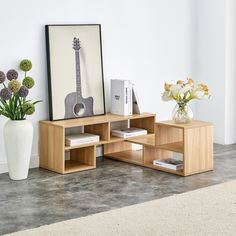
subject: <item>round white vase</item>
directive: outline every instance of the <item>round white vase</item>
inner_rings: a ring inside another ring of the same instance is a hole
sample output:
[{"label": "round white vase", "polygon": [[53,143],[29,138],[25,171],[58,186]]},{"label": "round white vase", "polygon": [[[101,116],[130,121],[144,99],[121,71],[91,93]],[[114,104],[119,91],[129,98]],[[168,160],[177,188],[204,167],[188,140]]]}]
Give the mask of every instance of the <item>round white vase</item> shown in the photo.
[{"label": "round white vase", "polygon": [[27,178],[28,174],[30,159],[32,146],[33,134],[33,127],[30,121],[24,120],[10,120],[5,123],[4,129],[4,134],[5,146],[7,157],[9,175],[12,180],[22,180]]}]

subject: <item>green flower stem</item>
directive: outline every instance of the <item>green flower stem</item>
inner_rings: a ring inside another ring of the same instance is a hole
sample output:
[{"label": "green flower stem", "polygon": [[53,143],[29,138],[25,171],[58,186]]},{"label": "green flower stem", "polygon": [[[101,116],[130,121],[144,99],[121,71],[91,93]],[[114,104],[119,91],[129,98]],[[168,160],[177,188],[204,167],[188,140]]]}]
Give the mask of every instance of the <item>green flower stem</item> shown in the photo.
[{"label": "green flower stem", "polygon": [[181,102],[176,104],[178,104],[178,110],[182,112],[184,111],[187,104],[187,102]]}]

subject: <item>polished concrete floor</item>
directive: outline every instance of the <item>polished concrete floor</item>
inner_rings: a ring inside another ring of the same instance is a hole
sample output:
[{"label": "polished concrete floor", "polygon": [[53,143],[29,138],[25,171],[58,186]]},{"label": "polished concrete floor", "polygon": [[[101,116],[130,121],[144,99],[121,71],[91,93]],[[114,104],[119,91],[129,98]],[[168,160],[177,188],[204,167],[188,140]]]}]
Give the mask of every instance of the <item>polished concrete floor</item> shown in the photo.
[{"label": "polished concrete floor", "polygon": [[118,208],[168,196],[236,179],[236,145],[223,146],[221,145],[215,145],[215,170],[210,172],[186,177],[180,177],[146,168],[102,158],[98,158],[97,169],[73,174],[64,175],[60,175],[41,169],[31,169],[28,180],[22,181],[10,181],[7,174],[0,174],[0,234],[9,233],[52,223]]}]

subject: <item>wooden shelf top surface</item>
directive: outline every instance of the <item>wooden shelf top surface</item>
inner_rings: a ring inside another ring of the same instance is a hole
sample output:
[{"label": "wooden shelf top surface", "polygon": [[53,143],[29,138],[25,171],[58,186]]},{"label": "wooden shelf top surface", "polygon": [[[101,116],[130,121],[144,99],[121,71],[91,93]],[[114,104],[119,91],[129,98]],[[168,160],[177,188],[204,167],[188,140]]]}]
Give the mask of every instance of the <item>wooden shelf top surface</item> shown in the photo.
[{"label": "wooden shelf top surface", "polygon": [[167,150],[175,152],[182,153],[184,152],[184,149],[183,142],[173,142],[175,143],[170,143],[158,145],[156,145],[156,147],[164,150]]},{"label": "wooden shelf top surface", "polygon": [[113,159],[130,163],[141,165],[143,165],[143,159],[142,150],[129,150],[125,151],[118,152],[107,154],[104,156]]},{"label": "wooden shelf top surface", "polygon": [[136,136],[131,138],[127,138],[126,141],[133,143],[139,144],[142,145],[151,146],[155,146],[155,134],[146,134],[148,135]]},{"label": "wooden shelf top surface", "polygon": [[146,163],[145,166],[150,168],[155,169],[169,173],[175,174],[177,175],[184,176],[184,174],[183,170],[174,170],[167,168],[159,166],[154,165],[151,163]]},{"label": "wooden shelf top surface", "polygon": [[157,125],[162,125],[169,126],[177,128],[189,129],[202,127],[207,126],[212,126],[213,124],[209,122],[197,120],[193,120],[192,122],[185,124],[178,124],[176,123],[172,120],[167,120],[169,121],[165,121],[157,122]]},{"label": "wooden shelf top surface", "polygon": [[86,147],[93,146],[97,146],[105,144],[118,142],[125,141],[126,141],[139,144],[151,146],[155,146],[155,134],[149,134],[145,135],[137,136],[130,138],[123,138],[112,136],[111,135],[110,140],[101,140],[98,142],[93,142],[84,144],[69,146],[65,146],[65,151],[74,149]]},{"label": "wooden shelf top surface", "polygon": [[82,118],[65,120],[55,121],[47,121],[49,120],[40,121],[40,123],[44,123],[45,124],[58,126],[66,128],[74,127],[79,126],[89,125],[106,123],[110,122],[123,121],[131,119],[137,119],[142,118],[155,117],[155,114],[149,113],[136,114],[128,116],[122,116],[109,113],[105,114],[107,115],[101,115],[97,116],[87,117]]},{"label": "wooden shelf top surface", "polygon": [[68,160],[66,161],[65,162],[65,168],[64,172],[65,174],[68,173],[72,173],[74,172],[86,170],[93,169],[96,167],[91,165],[80,163],[77,161]]}]

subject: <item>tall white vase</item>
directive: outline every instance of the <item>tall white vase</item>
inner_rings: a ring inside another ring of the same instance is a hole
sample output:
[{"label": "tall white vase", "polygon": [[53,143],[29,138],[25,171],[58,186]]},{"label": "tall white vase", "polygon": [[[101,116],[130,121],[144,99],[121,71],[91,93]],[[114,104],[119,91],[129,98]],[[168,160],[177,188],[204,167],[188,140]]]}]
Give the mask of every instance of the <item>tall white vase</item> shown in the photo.
[{"label": "tall white vase", "polygon": [[33,134],[33,127],[30,121],[24,120],[8,120],[4,127],[4,134],[5,146],[7,157],[9,175],[12,180],[22,180],[27,178],[28,174],[30,159],[32,146]]}]

